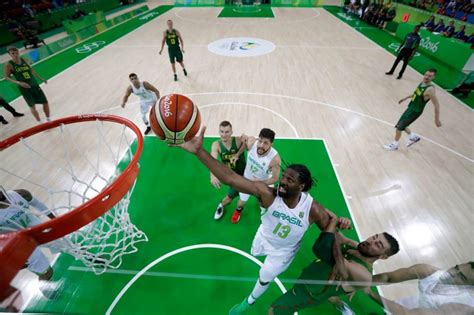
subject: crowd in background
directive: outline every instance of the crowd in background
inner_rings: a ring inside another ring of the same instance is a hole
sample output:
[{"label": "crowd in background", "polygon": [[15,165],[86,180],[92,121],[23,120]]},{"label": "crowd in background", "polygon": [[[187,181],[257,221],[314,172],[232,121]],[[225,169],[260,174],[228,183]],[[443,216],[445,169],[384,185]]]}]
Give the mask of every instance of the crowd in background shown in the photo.
[{"label": "crowd in background", "polygon": [[433,14],[427,21],[422,24],[429,31],[435,33],[440,34],[446,37],[451,37],[455,39],[469,43],[472,45],[474,44],[474,32],[469,37],[466,33],[466,25],[461,25],[457,30],[454,21],[450,21],[446,26],[443,19],[439,19],[437,23],[435,17]]},{"label": "crowd in background", "polygon": [[468,15],[474,13],[474,4],[469,0],[414,0],[408,4],[415,7],[434,12],[441,15],[445,15],[450,17],[464,21],[468,21]]},{"label": "crowd in background", "polygon": [[371,2],[368,0],[345,0],[344,6],[344,10],[346,13],[353,14],[357,16],[365,21],[370,24],[383,28],[387,22],[392,21],[396,15],[396,11],[394,7],[390,2],[384,5],[383,1],[377,2],[378,1]]}]

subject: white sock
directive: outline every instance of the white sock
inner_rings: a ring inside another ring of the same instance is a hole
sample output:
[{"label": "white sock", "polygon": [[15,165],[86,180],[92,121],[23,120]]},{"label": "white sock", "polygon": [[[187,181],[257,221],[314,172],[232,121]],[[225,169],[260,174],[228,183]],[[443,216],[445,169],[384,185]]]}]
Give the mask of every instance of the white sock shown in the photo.
[{"label": "white sock", "polygon": [[50,117],[46,117],[46,121],[49,122],[51,121]]},{"label": "white sock", "polygon": [[269,287],[269,283],[265,284],[267,285],[262,285],[259,280],[258,280],[251,294],[248,298],[248,300],[247,300],[249,304],[253,304],[268,288]]},{"label": "white sock", "polygon": [[394,141],[391,143],[395,146],[398,146],[399,145],[399,141]]},{"label": "white sock", "polygon": [[418,135],[413,132],[411,133],[410,134],[409,139],[412,140],[414,140],[419,137]]}]

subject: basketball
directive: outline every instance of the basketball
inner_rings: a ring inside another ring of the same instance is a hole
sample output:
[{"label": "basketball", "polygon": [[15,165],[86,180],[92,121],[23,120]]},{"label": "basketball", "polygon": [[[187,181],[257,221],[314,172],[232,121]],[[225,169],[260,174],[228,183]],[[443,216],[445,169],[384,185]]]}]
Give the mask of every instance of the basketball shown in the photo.
[{"label": "basketball", "polygon": [[150,112],[150,125],[153,132],[162,140],[169,144],[181,144],[192,139],[200,129],[201,120],[200,113],[196,105],[186,96],[178,94],[171,94],[162,97],[152,108]]}]

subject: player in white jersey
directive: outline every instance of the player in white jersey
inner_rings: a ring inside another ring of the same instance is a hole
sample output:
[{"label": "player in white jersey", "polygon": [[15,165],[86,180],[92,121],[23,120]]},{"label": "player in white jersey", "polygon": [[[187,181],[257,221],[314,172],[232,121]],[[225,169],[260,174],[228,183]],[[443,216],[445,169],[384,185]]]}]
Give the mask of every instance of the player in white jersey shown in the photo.
[{"label": "player in white jersey", "polygon": [[155,104],[160,97],[160,92],[154,86],[149,83],[145,81],[140,81],[135,73],[130,73],[129,77],[131,84],[127,89],[123,98],[121,105],[123,109],[129,97],[132,93],[136,95],[140,98],[140,108],[141,116],[143,121],[146,126],[145,135],[149,133],[151,129],[148,118],[148,112],[151,106]]},{"label": "player in white jersey", "polygon": [[[264,127],[260,132],[258,138],[242,135],[241,140],[245,145],[241,146],[239,150],[233,159],[237,159],[245,150],[248,150],[247,162],[243,176],[248,179],[254,181],[261,181],[270,186],[277,182],[280,174],[281,166],[281,160],[277,150],[272,147],[275,136],[275,132],[272,130]],[[234,212],[231,219],[232,223],[236,224],[239,220],[244,207],[250,196],[249,194],[239,193],[239,199],[236,210]]]},{"label": "player in white jersey", "polygon": [[[268,187],[266,183],[259,181],[252,181],[237,174],[211,156],[202,146],[205,130],[204,126],[199,135],[192,140],[180,145],[185,150],[196,155],[201,162],[223,183],[231,186],[241,192],[256,196],[264,208],[269,210],[262,215],[262,223],[257,232],[252,245],[252,254],[257,255],[266,255],[265,261],[259,273],[259,278],[251,294],[230,310],[230,314],[241,314],[251,307],[255,302],[268,288],[270,282],[287,269],[298,251],[302,237],[310,225],[314,223],[323,230],[329,223],[331,217],[336,216],[312,198],[307,192],[311,189],[313,182],[310,171],[303,165],[291,165],[284,171],[277,188]],[[337,221],[340,229],[350,228],[350,220],[340,217]]]},{"label": "player in white jersey", "polygon": [[383,305],[392,314],[415,314],[419,315],[424,314],[467,314],[474,314],[474,261],[443,270],[428,264],[417,264],[407,268],[403,268],[390,272],[374,275],[372,281],[379,283],[396,283],[418,279],[419,296],[413,297],[403,298],[395,302],[382,298],[375,292],[369,291],[366,292],[379,303]]},{"label": "player in white jersey", "polygon": [[[35,208],[44,215],[48,216],[51,219],[55,218],[54,214],[50,211],[44,203],[32,196],[29,191],[22,189],[8,191],[0,190],[0,233],[5,233],[30,227],[42,223],[39,217],[31,212],[30,206]],[[51,287],[55,287],[49,281],[53,275],[53,271],[47,258],[38,246],[27,260],[26,268],[30,271],[38,275],[40,280],[47,281],[40,288],[44,295],[51,297]]]}]

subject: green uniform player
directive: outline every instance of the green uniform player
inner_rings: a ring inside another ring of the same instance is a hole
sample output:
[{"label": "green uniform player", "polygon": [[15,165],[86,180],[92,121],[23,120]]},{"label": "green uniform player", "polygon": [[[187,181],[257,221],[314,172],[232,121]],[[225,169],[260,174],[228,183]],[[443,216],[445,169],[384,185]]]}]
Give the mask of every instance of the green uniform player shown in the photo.
[{"label": "green uniform player", "polygon": [[[232,127],[231,123],[227,121],[220,122],[219,128],[220,140],[215,141],[212,145],[211,154],[214,158],[220,159],[222,163],[226,165],[236,173],[240,175],[243,175],[246,165],[245,156],[238,154],[240,148],[242,144],[241,139],[232,136]],[[233,199],[239,195],[239,192],[232,187],[229,187],[227,194],[218,206],[214,216],[215,220],[219,220],[224,215],[224,209]],[[221,185],[220,181],[211,173],[210,178],[212,184],[219,189]]]},{"label": "green uniform player", "polygon": [[168,47],[168,51],[171,64],[174,75],[174,80],[177,81],[177,77],[175,63],[177,62],[182,66],[184,75],[187,76],[187,72],[183,63],[184,43],[182,37],[179,31],[173,28],[173,22],[170,20],[167,21],[168,28],[163,34],[162,45],[159,54],[161,54],[164,48],[165,42]]},{"label": "green uniform player", "polygon": [[403,130],[409,135],[409,139],[406,145],[409,147],[421,139],[418,135],[410,131],[409,126],[421,116],[426,105],[429,101],[433,102],[435,110],[435,124],[438,128],[442,125],[439,118],[439,103],[436,96],[433,84],[431,83],[434,78],[436,73],[436,69],[429,69],[424,75],[423,81],[419,84],[414,93],[404,98],[399,101],[400,104],[409,98],[411,100],[406,111],[403,113],[395,127],[396,131],[395,137],[393,142],[383,146],[388,150],[397,150],[399,145],[399,140],[401,136]]},{"label": "green uniform player", "polygon": [[40,122],[41,120],[39,114],[36,110],[35,105],[38,104],[43,104],[44,112],[46,116],[46,120],[49,121],[49,105],[46,97],[35,78],[35,76],[46,83],[48,82],[41,78],[28,63],[24,58],[20,58],[18,49],[14,47],[9,47],[7,50],[11,58],[11,60],[6,63],[4,69],[5,79],[18,85],[20,92],[24,98],[36,120]]},{"label": "green uniform player", "polygon": [[[384,259],[398,252],[399,248],[397,241],[389,233],[376,234],[362,243],[358,243],[342,236],[342,234],[336,232],[336,224],[332,218],[327,228],[320,234],[313,247],[313,252],[319,258],[310,263],[302,272],[296,284],[289,290],[272,303],[269,314],[277,315],[292,314],[305,308],[316,307],[337,297],[368,287],[360,283],[370,283],[372,276],[372,265],[378,259]],[[357,286],[347,284],[347,282],[359,282]],[[343,285],[339,281],[347,281]]]}]

